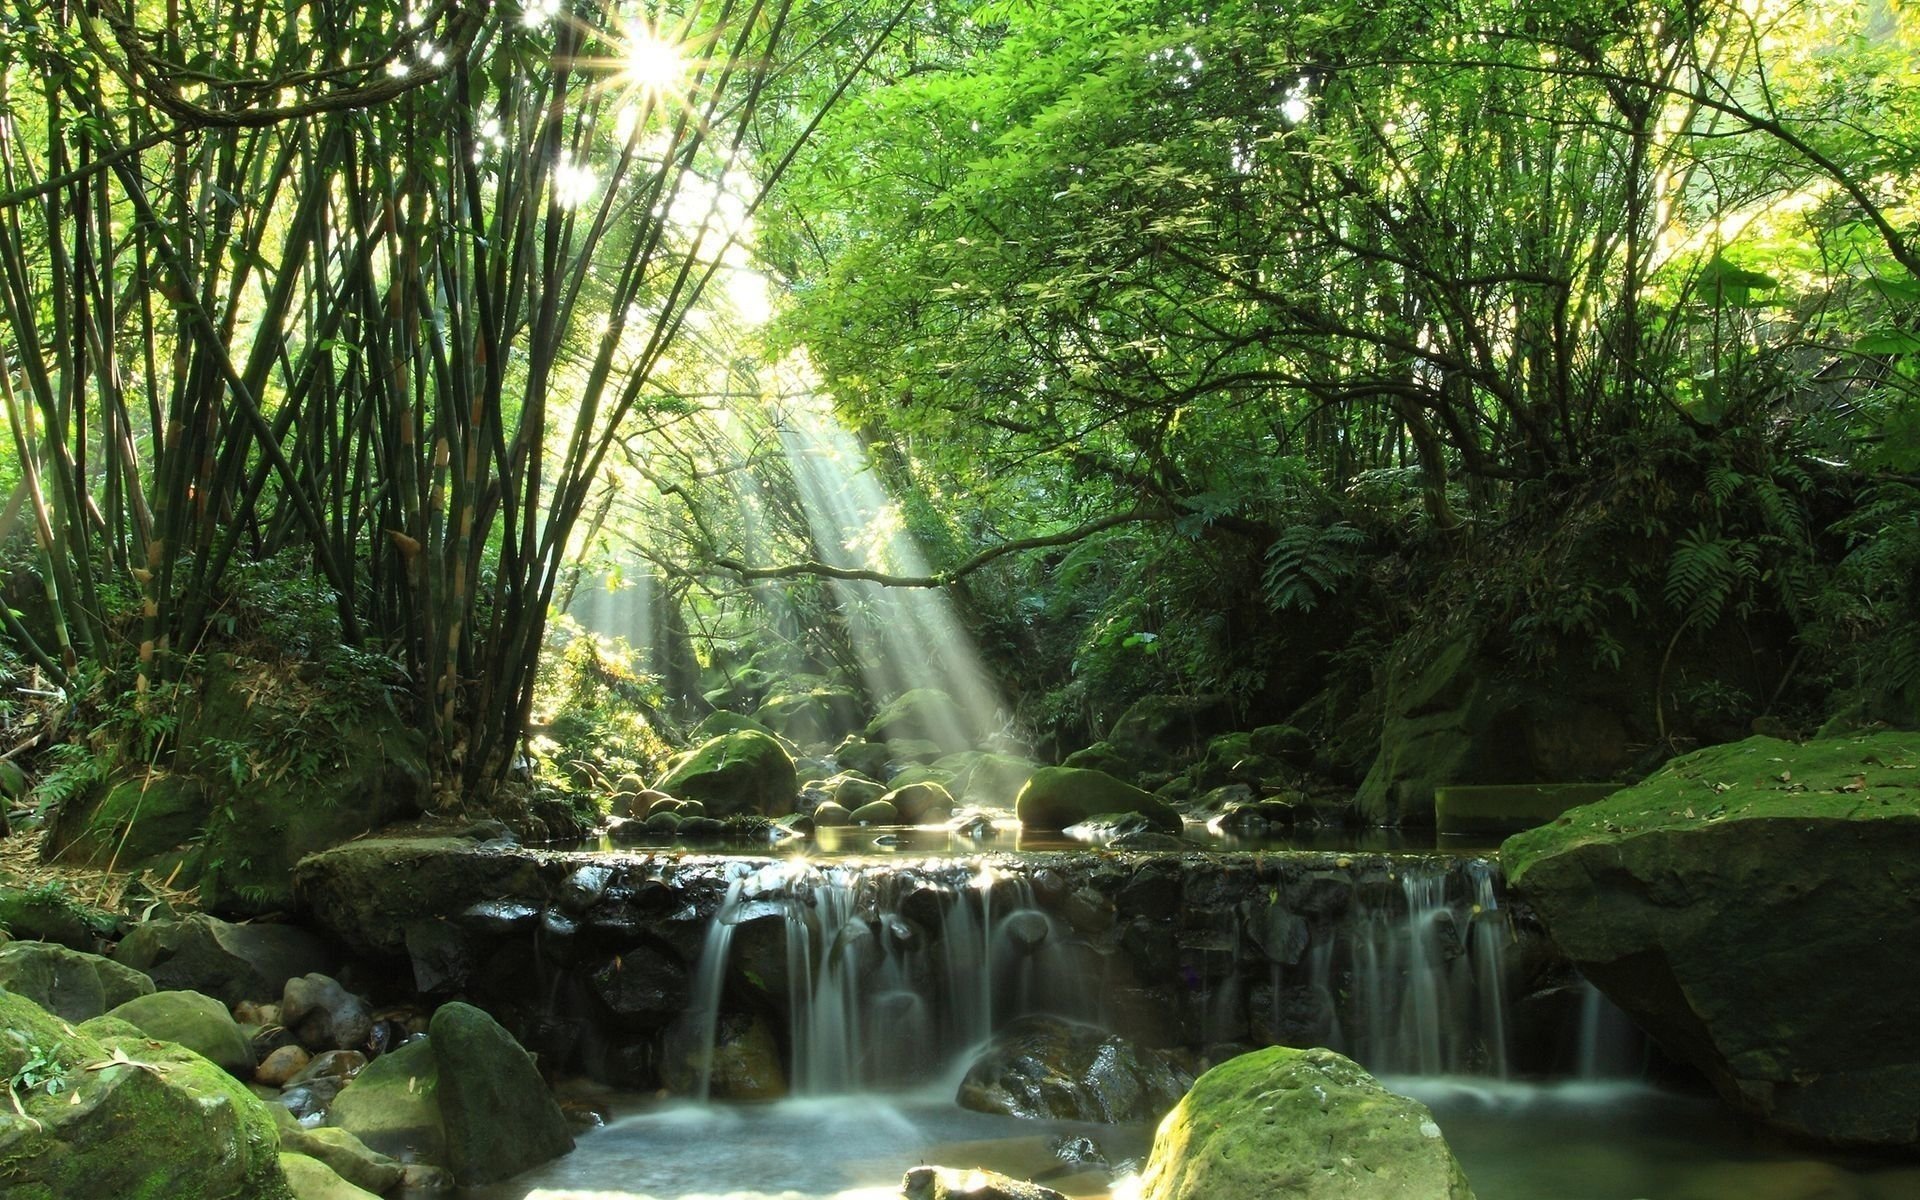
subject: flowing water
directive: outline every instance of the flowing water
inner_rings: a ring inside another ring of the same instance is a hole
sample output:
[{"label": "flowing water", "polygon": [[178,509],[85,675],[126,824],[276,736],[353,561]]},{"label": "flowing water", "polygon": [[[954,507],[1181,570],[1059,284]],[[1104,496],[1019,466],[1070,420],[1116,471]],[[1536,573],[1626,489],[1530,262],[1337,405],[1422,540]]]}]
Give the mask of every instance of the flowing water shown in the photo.
[{"label": "flowing water", "polygon": [[[887,1200],[908,1168],[924,1163],[993,1169],[1041,1181],[1084,1200],[1128,1200],[1151,1128],[1028,1121],[961,1110],[952,1100],[961,1074],[993,1031],[1021,1014],[1043,1012],[1104,1023],[1105,989],[1076,971],[1057,920],[1038,905],[1026,877],[962,861],[905,871],[831,859],[821,862],[735,863],[693,982],[690,1015],[710,1050],[738,928],[773,918],[784,922],[791,1099],[752,1106],[613,1094],[600,1098],[609,1124],[584,1135],[574,1153],[507,1184],[465,1193],[474,1200]],[[1265,994],[1324,1000],[1323,1042],[1350,1054],[1396,1089],[1429,1103],[1482,1200],[1910,1200],[1920,1194],[1920,1171],[1817,1158],[1758,1139],[1709,1097],[1672,1095],[1639,1082],[1646,1046],[1622,1014],[1589,986],[1568,1010],[1579,1015],[1559,1054],[1566,1081],[1513,1080],[1509,1012],[1514,966],[1505,960],[1512,941],[1497,866],[1468,859],[1463,872],[1427,863],[1397,872],[1397,892],[1377,888],[1304,948]]]}]

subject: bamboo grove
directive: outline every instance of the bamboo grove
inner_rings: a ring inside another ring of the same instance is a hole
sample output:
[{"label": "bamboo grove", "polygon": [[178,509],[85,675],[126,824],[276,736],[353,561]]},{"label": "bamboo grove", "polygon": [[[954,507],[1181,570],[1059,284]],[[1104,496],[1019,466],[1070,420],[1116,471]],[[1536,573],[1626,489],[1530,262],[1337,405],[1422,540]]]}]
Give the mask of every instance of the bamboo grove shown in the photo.
[{"label": "bamboo grove", "polygon": [[[17,4],[0,22],[8,66],[0,108],[0,270],[5,403],[38,542],[54,640],[37,639],[10,613],[7,630],[57,686],[75,688],[89,669],[127,665],[142,697],[169,684],[215,623],[235,563],[291,555],[335,598],[340,638],[400,662],[445,795],[481,792],[506,772],[526,720],[546,613],[591,482],[632,413],[673,402],[648,384],[706,287],[725,266],[739,213],[750,214],[898,14],[780,0],[711,0],[657,20],[600,6],[164,3]],[[676,47],[675,70],[642,79],[629,69],[636,37]],[[118,597],[138,605],[134,633],[109,621]]]}]

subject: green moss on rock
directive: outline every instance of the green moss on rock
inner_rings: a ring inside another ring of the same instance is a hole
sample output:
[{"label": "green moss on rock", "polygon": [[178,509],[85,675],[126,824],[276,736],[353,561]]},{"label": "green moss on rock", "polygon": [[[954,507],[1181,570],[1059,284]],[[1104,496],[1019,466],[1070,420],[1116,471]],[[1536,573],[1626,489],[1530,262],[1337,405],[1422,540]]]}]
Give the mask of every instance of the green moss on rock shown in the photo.
[{"label": "green moss on rock", "polygon": [[791,812],[799,785],[793,759],[779,741],[767,733],[743,729],[717,736],[699,746],[655,785],[656,789],[682,799],[703,801],[711,816],[720,817],[742,814],[781,816]]},{"label": "green moss on rock", "polygon": [[1229,1060],[1202,1075],[1159,1127],[1143,1180],[1142,1200],[1469,1200],[1472,1190],[1426,1105],[1391,1092],[1350,1060],[1329,1050],[1274,1047]]},{"label": "green moss on rock", "polygon": [[1178,812],[1158,798],[1099,771],[1062,767],[1049,767],[1036,770],[1016,798],[1015,811],[1024,828],[1053,832],[1107,814],[1136,813],[1146,817],[1157,830],[1178,834],[1184,826]]}]

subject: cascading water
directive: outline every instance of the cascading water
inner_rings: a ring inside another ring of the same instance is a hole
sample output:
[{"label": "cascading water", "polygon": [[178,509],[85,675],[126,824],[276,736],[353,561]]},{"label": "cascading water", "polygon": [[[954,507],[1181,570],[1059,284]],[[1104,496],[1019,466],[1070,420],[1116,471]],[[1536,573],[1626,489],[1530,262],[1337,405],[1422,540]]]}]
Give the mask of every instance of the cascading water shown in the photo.
[{"label": "cascading water", "polygon": [[791,1090],[797,1095],[824,1095],[921,1083],[947,1070],[983,1041],[1000,1018],[1036,1010],[1088,1017],[1050,947],[1055,932],[1053,918],[1035,908],[1027,881],[961,865],[913,872],[816,867],[796,862],[773,865],[732,881],[709,932],[695,978],[693,1015],[707,1056],[699,1092],[704,1099],[735,928],[775,913],[784,924],[787,1024]]},{"label": "cascading water", "polygon": [[[905,866],[817,865],[796,861],[765,865],[733,879],[707,937],[694,982],[694,1012],[710,1052],[728,973],[736,929],[750,922],[778,922],[780,929],[763,940],[783,948],[782,972],[790,1089],[800,1095],[824,1095],[921,1082],[955,1070],[996,1030],[1015,1017],[1041,1012],[1109,1025],[1117,1018],[1111,989],[1085,971],[1119,961],[1118,938],[1085,940],[1037,902],[1027,873],[959,862]],[[1265,1028],[1344,1051],[1375,1072],[1395,1075],[1508,1074],[1507,947],[1512,938],[1492,864],[1409,862],[1387,883],[1358,889],[1340,917],[1309,924],[1289,914],[1305,944],[1292,967],[1272,966],[1271,1006],[1311,1007],[1315,1015],[1304,1030],[1272,1012]],[[1248,1039],[1240,935],[1214,932],[1186,938],[1187,964],[1175,969],[1192,1018],[1183,1040],[1204,1044],[1243,1042]]]}]

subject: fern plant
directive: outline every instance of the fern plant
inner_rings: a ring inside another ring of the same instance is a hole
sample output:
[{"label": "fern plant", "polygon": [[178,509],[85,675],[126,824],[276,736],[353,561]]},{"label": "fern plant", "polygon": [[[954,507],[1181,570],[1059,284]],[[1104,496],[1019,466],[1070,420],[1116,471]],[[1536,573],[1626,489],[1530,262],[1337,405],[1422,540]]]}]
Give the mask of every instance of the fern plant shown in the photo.
[{"label": "fern plant", "polygon": [[1709,628],[1718,623],[1730,603],[1760,576],[1760,549],[1753,540],[1711,534],[1700,527],[1681,535],[1670,557],[1664,591],[1667,604],[1682,614],[1682,628]]},{"label": "fern plant", "polygon": [[1344,520],[1324,526],[1297,523],[1284,530],[1267,549],[1262,582],[1268,605],[1275,611],[1311,612],[1319,603],[1360,572],[1363,561],[1361,550],[1367,541],[1364,533]]}]

